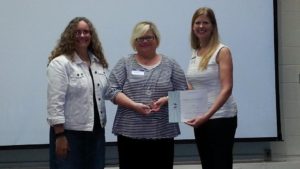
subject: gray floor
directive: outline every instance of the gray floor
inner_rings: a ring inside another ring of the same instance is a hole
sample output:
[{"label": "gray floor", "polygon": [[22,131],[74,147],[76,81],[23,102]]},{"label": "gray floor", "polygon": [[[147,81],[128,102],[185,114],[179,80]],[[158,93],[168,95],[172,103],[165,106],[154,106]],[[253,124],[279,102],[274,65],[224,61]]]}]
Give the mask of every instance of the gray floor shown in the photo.
[{"label": "gray floor", "polygon": [[[0,169],[49,169],[48,164],[46,163],[23,163],[5,164],[1,163],[3,164],[0,164]],[[201,165],[199,164],[175,164],[174,167],[174,169],[201,169]],[[108,166],[104,169],[118,169],[118,166]]]}]

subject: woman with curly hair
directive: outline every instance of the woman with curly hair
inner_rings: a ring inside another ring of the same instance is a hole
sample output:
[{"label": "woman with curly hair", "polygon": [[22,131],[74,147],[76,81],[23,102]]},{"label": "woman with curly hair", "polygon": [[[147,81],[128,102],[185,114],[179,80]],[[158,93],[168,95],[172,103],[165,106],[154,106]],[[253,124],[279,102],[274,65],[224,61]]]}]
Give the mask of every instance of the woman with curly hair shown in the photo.
[{"label": "woman with curly hair", "polygon": [[106,123],[106,112],[104,99],[110,99],[107,93],[108,89],[107,72],[108,64],[103,54],[102,47],[95,29],[91,22],[86,17],[75,17],[68,25],[63,32],[56,46],[49,57],[47,72],[48,83],[47,96],[47,105],[48,115],[47,120],[50,126],[50,169],[60,168],[67,169],[104,169],[105,151],[105,132],[104,128]]}]

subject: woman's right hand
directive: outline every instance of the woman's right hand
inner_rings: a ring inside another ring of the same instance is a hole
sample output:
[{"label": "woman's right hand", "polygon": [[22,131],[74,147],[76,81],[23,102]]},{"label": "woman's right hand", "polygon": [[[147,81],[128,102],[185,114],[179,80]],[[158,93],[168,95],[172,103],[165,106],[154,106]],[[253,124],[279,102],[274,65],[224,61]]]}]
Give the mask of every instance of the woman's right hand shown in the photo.
[{"label": "woman's right hand", "polygon": [[142,103],[136,102],[131,99],[128,97],[122,92],[118,92],[116,95],[114,100],[117,105],[118,103],[118,105],[132,110],[136,112],[140,113],[144,115],[147,115],[151,113],[151,109],[150,106],[147,105]]},{"label": "woman's right hand", "polygon": [[202,114],[204,115],[200,115],[192,119],[185,122],[185,124],[189,125],[195,128],[200,126],[209,120],[209,116],[206,114]]},{"label": "woman's right hand", "polygon": [[56,154],[58,158],[62,158],[63,159],[67,157],[67,154],[69,150],[68,140],[67,140],[66,136],[63,136],[56,138]]},{"label": "woman's right hand", "polygon": [[142,103],[135,103],[133,108],[134,110],[135,111],[140,113],[144,115],[147,115],[151,113],[151,109],[150,106],[146,105]]}]

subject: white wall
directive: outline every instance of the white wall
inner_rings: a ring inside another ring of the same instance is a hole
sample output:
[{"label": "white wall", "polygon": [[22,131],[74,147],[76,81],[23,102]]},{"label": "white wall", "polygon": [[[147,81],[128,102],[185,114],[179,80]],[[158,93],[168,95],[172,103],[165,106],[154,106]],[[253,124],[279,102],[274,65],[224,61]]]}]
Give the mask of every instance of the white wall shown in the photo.
[{"label": "white wall", "polygon": [[300,0],[278,0],[278,14],[279,36],[279,59],[280,87],[281,113],[281,117],[283,138],[284,142],[275,142],[271,144],[272,146],[273,156],[276,158],[287,158],[296,156],[300,156],[300,81],[299,80],[300,66]]}]

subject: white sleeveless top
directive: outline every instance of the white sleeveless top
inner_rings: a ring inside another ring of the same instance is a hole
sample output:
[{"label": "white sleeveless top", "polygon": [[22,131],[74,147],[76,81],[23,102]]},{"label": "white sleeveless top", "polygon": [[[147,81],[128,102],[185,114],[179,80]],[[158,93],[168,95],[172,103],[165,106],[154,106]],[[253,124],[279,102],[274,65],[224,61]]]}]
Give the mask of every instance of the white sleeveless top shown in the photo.
[{"label": "white sleeveless top", "polygon": [[[207,69],[203,70],[199,69],[199,64],[201,60],[201,57],[197,56],[197,51],[193,50],[191,59],[190,60],[186,76],[188,81],[193,87],[193,89],[197,90],[198,89],[206,89],[208,93],[208,108],[210,108],[214,102],[214,101],[220,92],[221,86],[219,76],[219,66],[217,62],[216,63],[216,59],[221,48],[226,47],[226,46],[222,44],[219,44],[218,48],[216,50],[213,55],[210,59],[208,64]],[[226,102],[224,104],[211,118],[211,119],[233,117],[237,115],[237,106],[233,98],[233,96],[230,96]]]}]

